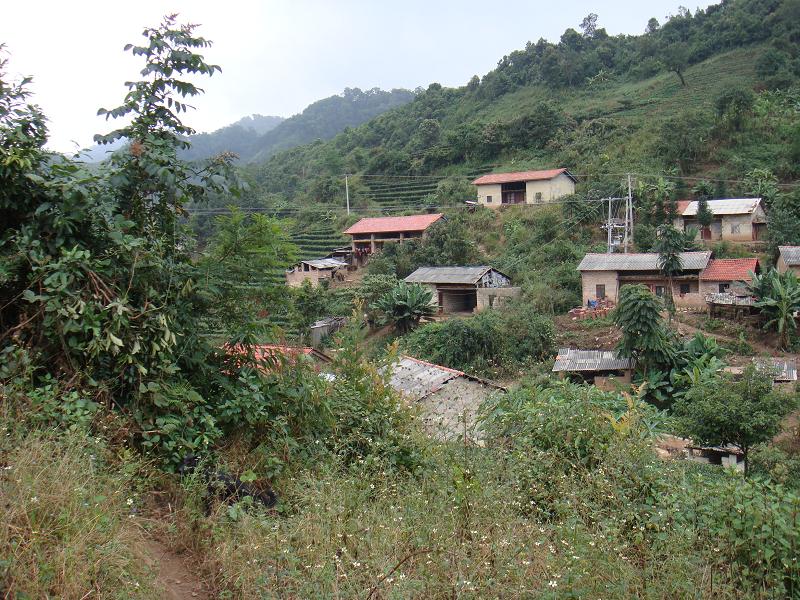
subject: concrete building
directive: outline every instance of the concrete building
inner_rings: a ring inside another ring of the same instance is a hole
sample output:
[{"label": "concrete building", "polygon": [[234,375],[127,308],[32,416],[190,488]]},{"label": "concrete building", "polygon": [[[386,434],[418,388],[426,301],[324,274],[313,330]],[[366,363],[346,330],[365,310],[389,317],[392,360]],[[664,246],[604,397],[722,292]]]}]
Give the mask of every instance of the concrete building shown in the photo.
[{"label": "concrete building", "polygon": [[427,229],[436,222],[444,217],[441,213],[393,217],[363,218],[345,231],[344,234],[351,236],[351,240],[353,254],[357,257],[375,252],[381,249],[386,242],[402,242],[409,239],[417,239],[423,237]]},{"label": "concrete building", "polygon": [[700,294],[714,294],[727,293],[734,288],[743,289],[751,280],[751,273],[759,273],[760,267],[758,259],[754,258],[726,259],[714,259],[709,262],[707,267],[700,273]]},{"label": "concrete building", "polygon": [[576,178],[563,168],[556,169],[493,174],[488,174],[475,179],[473,183],[477,189],[478,203],[491,208],[498,208],[502,206],[517,204],[544,204],[575,192]]},{"label": "concrete building", "polygon": [[617,384],[629,385],[631,383],[633,370],[635,366],[633,359],[619,357],[615,352],[602,350],[580,350],[564,348],[559,350],[552,371],[559,374],[560,378],[570,377],[580,379],[605,390],[613,391]]},{"label": "concrete building", "polygon": [[719,240],[742,242],[763,240],[766,233],[766,215],[761,204],[761,198],[752,198],[748,199],[726,199],[708,200],[707,205],[713,216],[712,222],[708,228],[701,228],[697,219],[697,214],[699,203],[695,201],[679,201],[677,208],[678,215],[674,220],[674,225],[677,229],[685,231],[691,228],[698,230],[697,238],[708,241]]},{"label": "concrete building", "polygon": [[477,425],[477,414],[481,403],[495,393],[505,393],[505,388],[491,382],[471,376],[459,371],[406,356],[401,356],[391,370],[390,385],[406,399],[420,406],[423,419],[423,426],[429,435],[442,440],[463,440],[465,433],[468,439],[475,441],[483,438],[482,434]]},{"label": "concrete building", "polygon": [[[591,253],[584,256],[578,267],[582,280],[583,305],[587,306],[590,300],[609,300],[617,304],[620,287],[627,284],[644,284],[657,296],[666,296],[668,281],[661,272],[658,263],[658,254],[654,253],[623,254],[613,253]],[[673,277],[673,295],[675,306],[705,308],[705,302],[700,290],[700,274],[708,265],[711,255],[710,251],[703,252],[684,252],[680,254],[683,270]]]},{"label": "concrete building", "polygon": [[332,281],[338,276],[343,276],[344,272],[347,268],[347,263],[331,258],[326,258],[322,259],[317,259],[300,261],[300,263],[292,269],[286,272],[286,284],[292,287],[300,287],[306,279],[314,286],[319,285],[320,281],[325,280]]},{"label": "concrete building", "polygon": [[489,266],[479,266],[475,267],[421,267],[405,278],[405,282],[422,284],[430,288],[433,293],[434,302],[438,307],[440,313],[473,312],[502,305],[508,298],[519,294],[519,288],[513,288],[509,277]]},{"label": "concrete building", "polygon": [[800,246],[779,246],[779,257],[777,263],[777,268],[779,272],[783,273],[789,270],[793,271],[796,275],[800,276]]}]

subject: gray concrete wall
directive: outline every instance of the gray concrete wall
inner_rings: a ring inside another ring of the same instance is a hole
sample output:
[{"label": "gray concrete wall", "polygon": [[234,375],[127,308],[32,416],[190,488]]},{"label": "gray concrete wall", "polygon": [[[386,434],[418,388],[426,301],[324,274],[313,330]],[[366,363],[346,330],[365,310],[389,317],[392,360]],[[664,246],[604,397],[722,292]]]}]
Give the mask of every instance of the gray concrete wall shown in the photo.
[{"label": "gray concrete wall", "polygon": [[477,291],[477,305],[475,311],[478,312],[486,309],[502,307],[511,298],[519,296],[521,292],[521,288],[517,287],[503,287],[501,288],[479,288]]}]

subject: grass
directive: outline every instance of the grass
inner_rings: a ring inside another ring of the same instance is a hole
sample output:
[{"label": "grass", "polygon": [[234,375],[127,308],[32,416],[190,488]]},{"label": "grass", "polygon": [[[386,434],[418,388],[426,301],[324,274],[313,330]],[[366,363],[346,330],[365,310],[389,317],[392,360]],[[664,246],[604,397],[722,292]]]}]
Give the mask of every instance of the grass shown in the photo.
[{"label": "grass", "polygon": [[141,532],[130,515],[138,500],[129,483],[139,464],[131,454],[121,470],[110,470],[102,465],[103,446],[84,433],[58,437],[53,433],[30,433],[22,439],[3,427],[0,482],[0,594],[7,598],[161,598],[141,544]]}]

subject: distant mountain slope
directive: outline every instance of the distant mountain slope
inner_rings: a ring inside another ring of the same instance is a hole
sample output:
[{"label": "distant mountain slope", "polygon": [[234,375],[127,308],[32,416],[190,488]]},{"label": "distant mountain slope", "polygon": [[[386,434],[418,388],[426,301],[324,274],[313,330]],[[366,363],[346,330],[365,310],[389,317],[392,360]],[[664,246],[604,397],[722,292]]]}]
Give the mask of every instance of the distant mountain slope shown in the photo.
[{"label": "distant mountain slope", "polygon": [[[752,168],[769,168],[784,182],[800,177],[800,114],[798,110],[800,65],[800,3],[796,0],[729,0],[693,13],[683,8],[661,25],[655,18],[643,25],[644,34],[612,36],[597,26],[597,15],[589,15],[581,25],[582,33],[569,28],[555,44],[542,39],[502,58],[494,70],[460,88],[445,88],[435,82],[408,104],[385,113],[359,127],[341,133],[328,142],[296,147],[250,169],[255,179],[267,193],[280,195],[298,207],[312,202],[341,207],[344,199],[342,173],[356,174],[350,180],[350,202],[355,206],[399,205],[402,198],[426,194],[425,203],[446,202],[430,176],[454,176],[463,184],[469,174],[485,170],[516,170],[565,166],[581,176],[585,188],[612,194],[624,172],[714,176],[720,179],[739,179]],[[370,178],[357,175],[394,176],[394,181]]]},{"label": "distant mountain slope", "polygon": [[340,95],[332,96],[309,105],[303,112],[287,119],[259,139],[259,151],[249,158],[242,157],[245,162],[256,162],[265,160],[278,152],[319,139],[328,140],[348,127],[355,127],[393,108],[406,104],[414,99],[414,93],[403,89],[396,89],[385,91],[375,88],[365,91],[355,88],[348,88]]},{"label": "distant mountain slope", "polygon": [[[298,114],[286,119],[275,116],[253,115],[210,133],[202,133],[189,137],[192,147],[181,152],[182,157],[188,160],[199,160],[224,152],[232,152],[238,155],[241,162],[263,161],[278,152],[318,140],[328,140],[349,127],[358,126],[389,110],[406,104],[414,99],[415,93],[404,89],[383,90],[376,88],[365,91],[355,88],[346,88],[343,93],[314,102]],[[109,152],[122,147],[124,143],[114,146],[95,146],[83,152],[84,160],[95,162],[104,160]]]}]

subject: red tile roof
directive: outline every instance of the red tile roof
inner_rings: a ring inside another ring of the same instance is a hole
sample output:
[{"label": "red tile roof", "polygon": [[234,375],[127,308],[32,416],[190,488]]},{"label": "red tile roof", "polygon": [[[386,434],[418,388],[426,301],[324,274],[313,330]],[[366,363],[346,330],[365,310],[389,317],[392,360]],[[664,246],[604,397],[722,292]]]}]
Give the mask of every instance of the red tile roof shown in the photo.
[{"label": "red tile roof", "polygon": [[575,181],[575,178],[564,168],[555,169],[504,173],[487,174],[476,179],[472,182],[475,185],[496,184],[544,180],[552,179],[563,173]]},{"label": "red tile roof", "polygon": [[740,259],[715,259],[711,261],[708,266],[700,275],[700,280],[711,281],[750,281],[750,272],[757,272],[759,266],[759,262],[757,258],[742,258]]},{"label": "red tile roof", "polygon": [[394,217],[388,217],[366,218],[362,219],[343,232],[348,235],[361,234],[381,233],[400,232],[412,232],[423,231],[443,216],[440,212],[435,214],[429,214]]}]

